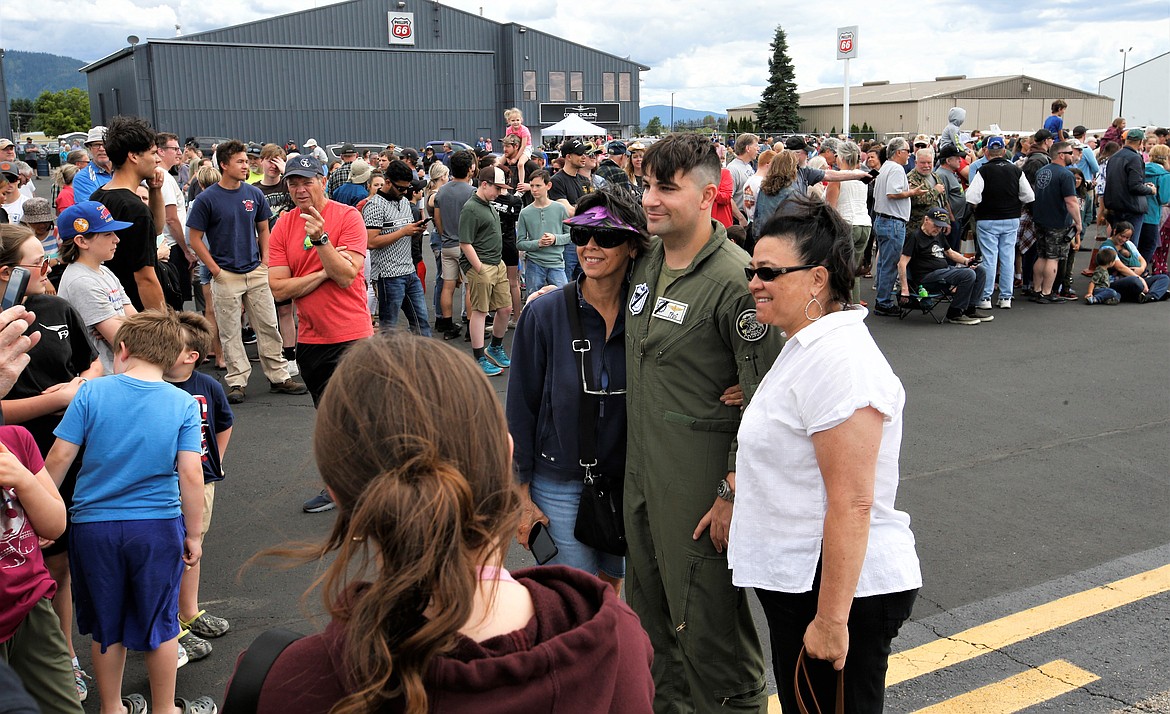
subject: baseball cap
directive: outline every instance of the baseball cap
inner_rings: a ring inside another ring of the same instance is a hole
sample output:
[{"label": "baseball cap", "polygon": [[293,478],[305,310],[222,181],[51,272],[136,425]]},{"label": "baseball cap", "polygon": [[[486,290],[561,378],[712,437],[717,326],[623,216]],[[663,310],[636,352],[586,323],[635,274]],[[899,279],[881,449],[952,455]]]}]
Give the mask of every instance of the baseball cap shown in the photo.
[{"label": "baseball cap", "polygon": [[294,159],[290,158],[286,164],[284,175],[286,179],[292,176],[299,176],[311,178],[318,178],[323,176],[323,168],[321,162],[311,155],[306,154],[304,155],[299,155]]},{"label": "baseball cap", "polygon": [[107,128],[99,125],[92,128],[87,132],[87,136],[85,142],[86,145],[97,142],[103,142],[104,144]]},{"label": "baseball cap", "polygon": [[1090,147],[1086,144],[1074,139],[1071,143],[1073,150],[1084,150]]},{"label": "baseball cap", "polygon": [[607,153],[613,155],[623,155],[627,153],[627,147],[625,143],[619,140],[615,140],[608,143],[606,147]]},{"label": "baseball cap", "polygon": [[992,136],[987,139],[986,143],[987,149],[1002,149],[1006,146],[1004,138],[1001,136]]},{"label": "baseball cap", "polygon": [[945,228],[950,227],[950,220],[947,212],[942,209],[937,207],[933,207],[926,212],[926,217],[935,225],[941,228]]},{"label": "baseball cap", "polygon": [[494,166],[490,166],[481,170],[478,175],[478,179],[481,184],[484,183],[493,184],[500,188],[507,188],[506,177],[504,173],[499,167]]},{"label": "baseball cap", "polygon": [[579,139],[575,138],[570,138],[563,142],[560,149],[562,155],[567,155],[571,154],[584,155],[588,153],[589,147]]},{"label": "baseball cap", "polygon": [[595,145],[592,143],[586,143],[587,151],[587,155],[592,156],[596,156],[600,155],[604,153],[604,148],[600,145]]},{"label": "baseball cap", "polygon": [[1137,128],[1132,128],[1127,131],[1125,137],[1127,141],[1137,141],[1145,139],[1145,133],[1143,129]]},{"label": "baseball cap", "polygon": [[351,143],[347,143],[343,144],[341,148],[339,153],[343,155],[348,154],[355,154],[356,150],[355,146]]},{"label": "baseball cap", "polygon": [[921,144],[923,146],[929,146],[930,141],[928,137],[924,134],[918,134],[914,139],[914,145],[917,146]]},{"label": "baseball cap", "polygon": [[351,163],[351,169],[349,182],[356,184],[363,184],[370,180],[372,172],[372,167],[362,159],[358,159]]},{"label": "baseball cap", "polygon": [[24,202],[22,222],[27,223],[50,223],[54,221],[54,217],[53,210],[50,203],[47,199],[35,197]]},{"label": "baseball cap", "polygon": [[6,148],[14,146],[13,142],[6,138],[0,138],[0,149]]},{"label": "baseball cap", "polygon": [[246,154],[251,157],[259,157],[262,152],[262,147],[260,144],[253,142],[249,142],[246,149]]},{"label": "baseball cap", "polygon": [[939,160],[944,160],[948,158],[962,156],[962,155],[954,144],[947,144],[939,151],[938,156]]},{"label": "baseball cap", "polygon": [[785,148],[794,151],[798,151],[807,150],[808,146],[803,136],[790,136],[785,141]]},{"label": "baseball cap", "polygon": [[500,140],[504,144],[513,144],[518,145],[522,143],[520,137],[513,135],[506,135]]},{"label": "baseball cap", "polygon": [[317,142],[314,138],[310,138],[303,143],[306,148],[313,148],[318,146]]},{"label": "baseball cap", "polygon": [[958,140],[960,144],[965,144],[973,142],[974,140],[972,136],[968,133],[964,132],[960,134]]},{"label": "baseball cap", "polygon": [[70,239],[78,235],[112,232],[132,227],[132,223],[115,220],[105,205],[95,201],[86,201],[72,205],[61,212],[57,219],[57,226],[60,238],[64,240]]},{"label": "baseball cap", "polygon": [[1084,136],[1087,132],[1087,128],[1083,125],[1078,125],[1073,128],[1072,132],[1073,136]]},{"label": "baseball cap", "polygon": [[13,162],[4,161],[0,163],[0,173],[8,182],[16,182],[19,178],[19,170]]},{"label": "baseball cap", "polygon": [[1052,133],[1046,129],[1041,129],[1036,131],[1033,137],[1033,142],[1042,142],[1054,138]]},{"label": "baseball cap", "polygon": [[417,164],[420,158],[418,152],[413,148],[408,147],[401,150],[401,158],[405,161],[410,161]]}]

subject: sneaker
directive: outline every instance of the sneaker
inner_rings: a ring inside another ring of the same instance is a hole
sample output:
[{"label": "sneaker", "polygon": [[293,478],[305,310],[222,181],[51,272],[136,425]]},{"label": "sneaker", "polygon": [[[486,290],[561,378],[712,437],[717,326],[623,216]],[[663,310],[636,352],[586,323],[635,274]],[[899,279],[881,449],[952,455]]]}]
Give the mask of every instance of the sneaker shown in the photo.
[{"label": "sneaker", "polygon": [[485,322],[485,327],[490,328],[494,325],[494,313],[488,313]]},{"label": "sneaker", "polygon": [[280,383],[270,383],[270,392],[275,393],[279,393],[289,395],[303,395],[308,393],[307,387],[303,384],[297,382],[290,378]]},{"label": "sneaker", "polygon": [[463,335],[461,327],[452,323],[447,329],[442,332],[443,339],[448,341],[456,339]]},{"label": "sneaker", "polygon": [[1023,296],[1030,298],[1036,297],[1041,294],[1030,287],[1023,287],[1020,291]]},{"label": "sneaker", "polygon": [[994,316],[988,312],[973,308],[969,310],[965,313],[967,317],[975,318],[981,322],[989,322],[994,320]]},{"label": "sneaker", "polygon": [[255,332],[251,327],[242,328],[242,340],[245,345],[254,344],[257,342],[257,337]]},{"label": "sneaker", "polygon": [[1104,302],[1104,304],[1109,305],[1117,305],[1121,301],[1116,297],[1108,297]]},{"label": "sneaker", "polygon": [[175,707],[184,714],[218,714],[218,710],[217,706],[209,696],[202,696],[194,700],[189,701],[178,697],[175,698]]},{"label": "sneaker", "polygon": [[227,633],[230,629],[230,624],[224,619],[210,614],[202,610],[194,618],[185,621],[180,618],[181,625],[195,634],[202,638],[217,638]]},{"label": "sneaker", "polygon": [[177,668],[180,668],[186,665],[189,661],[189,656],[186,650],[182,644],[178,644],[178,653]]},{"label": "sneaker", "polygon": [[303,505],[303,511],[307,513],[316,513],[328,511],[335,508],[335,503],[324,488],[320,493],[306,501]]},{"label": "sneaker", "polygon": [[947,316],[945,321],[953,324],[968,325],[977,325],[981,323],[981,320],[977,318],[962,314],[960,314],[953,316]]},{"label": "sneaker", "polygon": [[1012,300],[1009,296],[1009,298],[1000,298],[996,306],[1001,309],[1011,309],[1012,305]]},{"label": "sneaker", "polygon": [[510,367],[510,360],[503,346],[489,346],[485,352],[485,356],[496,365],[502,368],[506,368]]},{"label": "sneaker", "polygon": [[510,319],[507,324],[507,329],[510,330],[514,330],[516,327],[516,321],[511,319]]},{"label": "sneaker", "polygon": [[1144,304],[1150,302],[1151,298],[1148,292],[1143,292],[1138,294],[1137,299],[1138,304]]},{"label": "sneaker", "polygon": [[1043,296],[1049,300],[1050,303],[1057,304],[1066,302],[1070,301],[1066,298],[1065,298],[1054,292]]},{"label": "sneaker", "polygon": [[[187,630],[184,630],[185,633],[179,639],[179,644],[182,653],[184,653],[189,661],[198,661],[203,659],[210,655],[213,649],[211,643]],[[182,655],[179,660],[182,661]]]},{"label": "sneaker", "polygon": [[992,309],[992,304],[990,300],[983,300],[975,303],[974,308],[982,310],[988,310]]},{"label": "sneaker", "polygon": [[894,306],[886,306],[878,304],[872,313],[878,316],[886,316],[901,317],[901,310]]},{"label": "sneaker", "polygon": [[491,377],[498,376],[503,373],[503,369],[492,362],[486,356],[478,358],[477,363],[483,371],[486,376]]},{"label": "sneaker", "polygon": [[295,359],[293,360],[287,360],[287,369],[290,376],[291,377],[299,376],[300,372],[299,367]]},{"label": "sneaker", "polygon": [[1033,294],[1027,299],[1031,302],[1038,304],[1053,304],[1054,301],[1047,296],[1042,294]]},{"label": "sneaker", "polygon": [[1074,290],[1066,289],[1059,292],[1060,297],[1064,298],[1068,300],[1077,300],[1079,296]]},{"label": "sneaker", "polygon": [[239,404],[244,402],[246,398],[245,389],[239,386],[233,386],[228,388],[227,397],[229,404]]},{"label": "sneaker", "polygon": [[77,664],[73,664],[73,671],[78,699],[82,702],[86,701],[88,694],[88,688],[86,680],[93,679]]}]

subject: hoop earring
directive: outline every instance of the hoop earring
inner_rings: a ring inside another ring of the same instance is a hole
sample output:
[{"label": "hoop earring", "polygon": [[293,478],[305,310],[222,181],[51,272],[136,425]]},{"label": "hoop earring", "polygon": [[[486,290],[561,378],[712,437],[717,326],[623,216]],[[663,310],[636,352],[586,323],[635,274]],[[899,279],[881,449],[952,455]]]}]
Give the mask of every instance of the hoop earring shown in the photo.
[{"label": "hoop earring", "polygon": [[[815,322],[825,315],[824,306],[814,297],[809,300],[804,309],[804,316],[811,322]],[[809,316],[809,307],[815,303],[817,305],[819,313],[816,317]]]}]

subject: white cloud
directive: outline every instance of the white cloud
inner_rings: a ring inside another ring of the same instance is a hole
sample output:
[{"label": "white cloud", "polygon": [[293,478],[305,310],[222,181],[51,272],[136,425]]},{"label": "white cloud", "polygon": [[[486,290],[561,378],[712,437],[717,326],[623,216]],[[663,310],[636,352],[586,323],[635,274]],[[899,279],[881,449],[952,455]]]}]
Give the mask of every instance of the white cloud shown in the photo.
[{"label": "white cloud", "polygon": [[[812,3],[777,4],[760,0],[745,0],[722,6],[696,0],[647,0],[626,5],[630,11],[615,15],[613,2],[598,0],[447,0],[444,4],[503,22],[513,21],[649,65],[653,70],[642,75],[642,104],[669,103],[673,91],[676,106],[715,111],[757,100],[767,81],[769,47],[778,17],[785,30],[799,90],[840,84],[843,68],[834,55],[835,27],[859,24],[859,57],[851,63],[851,80],[926,81],[940,75],[963,74],[973,77],[1020,73],[1094,92],[1098,81],[1121,70],[1118,47],[1132,45],[1131,63],[1144,61],[1170,49],[1170,22],[1163,3],[1140,0],[1119,0],[1105,7],[1089,0],[1059,0],[1026,17],[1017,2],[985,0],[975,12],[943,0],[886,3],[878,12],[870,1],[839,0],[829,8]],[[67,54],[90,62],[125,46],[125,36],[172,37],[177,22],[186,34],[329,4],[324,0],[182,0],[166,3],[155,0],[51,0],[23,4],[17,12],[5,12],[0,47]]]}]

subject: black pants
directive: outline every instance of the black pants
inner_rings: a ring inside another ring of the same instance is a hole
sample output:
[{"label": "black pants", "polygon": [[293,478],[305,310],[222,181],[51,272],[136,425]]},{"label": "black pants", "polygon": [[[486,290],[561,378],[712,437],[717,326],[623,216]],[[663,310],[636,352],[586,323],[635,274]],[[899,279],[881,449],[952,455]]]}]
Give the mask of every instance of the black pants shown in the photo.
[{"label": "black pants", "polygon": [[300,371],[300,375],[312,397],[315,408],[319,403],[322,395],[337,365],[347,348],[356,341],[327,344],[313,344],[297,343],[297,361]]},{"label": "black pants", "polygon": [[[909,618],[917,594],[916,590],[853,599],[848,623],[849,646],[845,667],[845,712],[852,714],[878,714],[883,711],[887,667],[892,641],[904,621]],[[774,672],[778,688],[778,695],[784,712],[797,712],[794,684],[795,669],[806,629],[816,614],[820,580],[819,567],[811,592],[796,594],[755,589],[768,622]],[[809,659],[807,668],[818,704],[824,713],[835,710],[837,674],[830,662]],[[809,692],[802,686],[803,701],[813,710]]]}]

